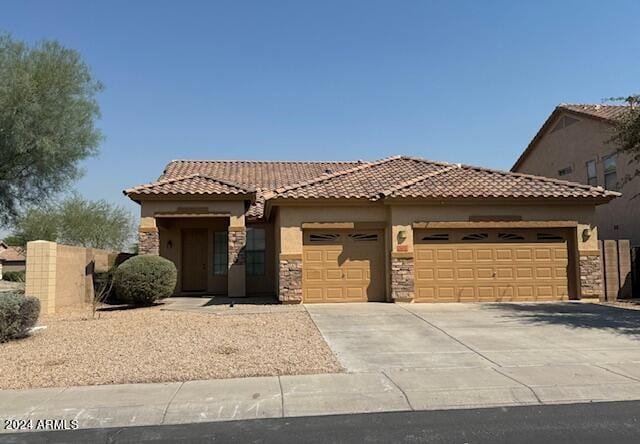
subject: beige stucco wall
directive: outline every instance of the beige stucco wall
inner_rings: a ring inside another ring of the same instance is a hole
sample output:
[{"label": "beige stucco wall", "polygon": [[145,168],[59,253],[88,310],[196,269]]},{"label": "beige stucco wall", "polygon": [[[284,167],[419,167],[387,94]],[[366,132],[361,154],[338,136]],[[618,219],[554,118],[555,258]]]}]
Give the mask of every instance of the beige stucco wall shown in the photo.
[{"label": "beige stucco wall", "polygon": [[45,241],[28,242],[27,253],[26,282],[26,294],[40,299],[43,313],[52,313],[81,307],[90,302],[93,297],[93,271],[102,272],[107,270],[115,261],[117,254],[110,251],[63,245]]},{"label": "beige stucco wall", "polygon": [[[392,205],[391,210],[393,252],[397,250],[398,241],[397,235],[400,230],[404,230],[407,236],[406,244],[409,252],[413,247],[413,234],[412,223],[421,222],[439,221],[443,222],[454,221],[468,221],[470,217],[513,216],[525,221],[577,221],[576,240],[578,249],[582,251],[587,251],[597,250],[597,228],[595,224],[595,211],[592,205],[577,205],[555,204],[549,203],[547,204],[494,204],[480,205],[476,204],[460,205],[447,204],[437,205]],[[586,241],[582,237],[582,233],[585,228],[591,230],[591,235]]]},{"label": "beige stucco wall", "polygon": [[[608,142],[614,134],[612,126],[604,122],[588,118],[578,118],[579,121],[565,128],[552,132],[548,131],[541,138],[536,146],[520,165],[517,171],[527,173],[583,183],[587,182],[586,162],[596,160],[599,186],[604,186],[604,171],[602,158],[615,152],[618,147]],[[601,239],[630,239],[633,245],[640,245],[640,198],[633,199],[640,191],[640,178],[636,178],[621,189],[623,196],[597,208],[596,219]],[[629,165],[629,157],[619,155],[617,159],[617,175],[619,180],[634,170],[638,166]],[[573,168],[573,172],[559,177],[558,171],[570,166]],[[557,120],[550,125],[551,130],[555,125]],[[577,118],[574,114],[571,118]]]},{"label": "beige stucco wall", "polygon": [[141,202],[141,216],[140,227],[155,227],[155,216],[159,213],[179,213],[204,212],[218,215],[229,218],[229,225],[233,227],[240,227],[245,226],[245,205],[244,201],[229,201],[181,200],[176,201],[170,200],[150,200]]},{"label": "beige stucco wall", "polygon": [[331,205],[303,206],[284,206],[278,207],[279,214],[281,254],[302,254],[303,237],[302,224],[312,222],[325,222],[329,223],[344,222],[386,222],[388,216],[386,207],[382,204],[358,204],[340,205],[335,204]]}]

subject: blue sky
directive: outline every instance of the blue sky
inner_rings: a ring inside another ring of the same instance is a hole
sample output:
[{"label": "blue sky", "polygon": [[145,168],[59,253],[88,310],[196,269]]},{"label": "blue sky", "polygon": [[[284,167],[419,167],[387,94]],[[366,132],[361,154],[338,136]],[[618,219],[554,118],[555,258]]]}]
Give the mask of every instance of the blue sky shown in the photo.
[{"label": "blue sky", "polygon": [[433,159],[508,169],[557,103],[600,103],[603,98],[640,92],[640,40],[637,33],[638,1],[429,1],[103,1],[23,1],[3,2],[0,27],[22,40],[54,39],[80,51],[106,89],[99,97],[103,116],[99,124],[106,136],[100,155],[83,163],[87,174],[75,187],[89,198],[102,198],[125,206],[137,214],[137,206],[120,194],[123,188],[156,179],[170,159],[288,159],[293,160],[374,159],[394,154],[409,154]]}]

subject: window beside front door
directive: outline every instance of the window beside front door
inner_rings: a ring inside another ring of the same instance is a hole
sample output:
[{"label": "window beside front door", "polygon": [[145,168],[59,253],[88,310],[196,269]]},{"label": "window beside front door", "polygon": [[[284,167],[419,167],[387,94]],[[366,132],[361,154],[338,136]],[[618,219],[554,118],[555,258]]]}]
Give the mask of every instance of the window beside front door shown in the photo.
[{"label": "window beside front door", "polygon": [[587,181],[588,185],[593,186],[597,186],[597,173],[596,162],[595,160],[591,160],[586,163],[587,177]]},{"label": "window beside front door", "polygon": [[605,189],[612,190],[618,190],[618,184],[616,166],[616,154],[612,154],[607,156],[603,157],[604,183]]},{"label": "window beside front door", "polygon": [[247,275],[252,276],[263,276],[265,273],[265,252],[266,248],[265,237],[265,230],[262,228],[255,228],[251,227],[247,229],[247,237],[245,253],[246,271]]},{"label": "window beside front door", "polygon": [[228,235],[227,231],[214,232],[213,265],[213,275],[226,275],[228,268]]}]

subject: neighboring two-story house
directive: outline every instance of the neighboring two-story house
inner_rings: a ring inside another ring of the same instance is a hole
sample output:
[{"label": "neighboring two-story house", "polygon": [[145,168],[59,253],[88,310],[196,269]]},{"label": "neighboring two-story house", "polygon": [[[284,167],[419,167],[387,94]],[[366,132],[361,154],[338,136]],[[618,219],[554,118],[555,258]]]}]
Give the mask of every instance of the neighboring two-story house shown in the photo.
[{"label": "neighboring two-story house", "polygon": [[628,109],[626,105],[572,105],[562,104],[556,107],[512,168],[513,172],[525,173],[582,183],[622,192],[622,197],[596,208],[596,225],[598,226],[600,239],[630,239],[632,246],[640,246],[640,177],[625,182],[625,177],[637,169],[639,165],[630,165],[628,156],[617,154],[617,146],[610,141],[615,133],[614,122]]}]

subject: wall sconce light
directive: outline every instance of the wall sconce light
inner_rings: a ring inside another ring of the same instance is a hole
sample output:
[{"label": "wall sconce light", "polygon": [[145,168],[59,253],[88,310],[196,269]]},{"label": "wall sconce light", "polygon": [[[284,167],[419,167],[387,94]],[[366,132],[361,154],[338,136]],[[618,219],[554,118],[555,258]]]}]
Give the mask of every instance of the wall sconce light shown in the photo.
[{"label": "wall sconce light", "polygon": [[171,240],[170,239],[167,243],[167,249],[171,249],[173,248],[173,244]]},{"label": "wall sconce light", "polygon": [[407,238],[407,234],[405,230],[400,230],[399,232],[398,230],[397,238],[398,244],[400,244],[404,243]]},{"label": "wall sconce light", "polygon": [[583,242],[586,242],[591,236],[592,231],[591,230],[590,228],[586,228],[582,230],[582,238]]}]

